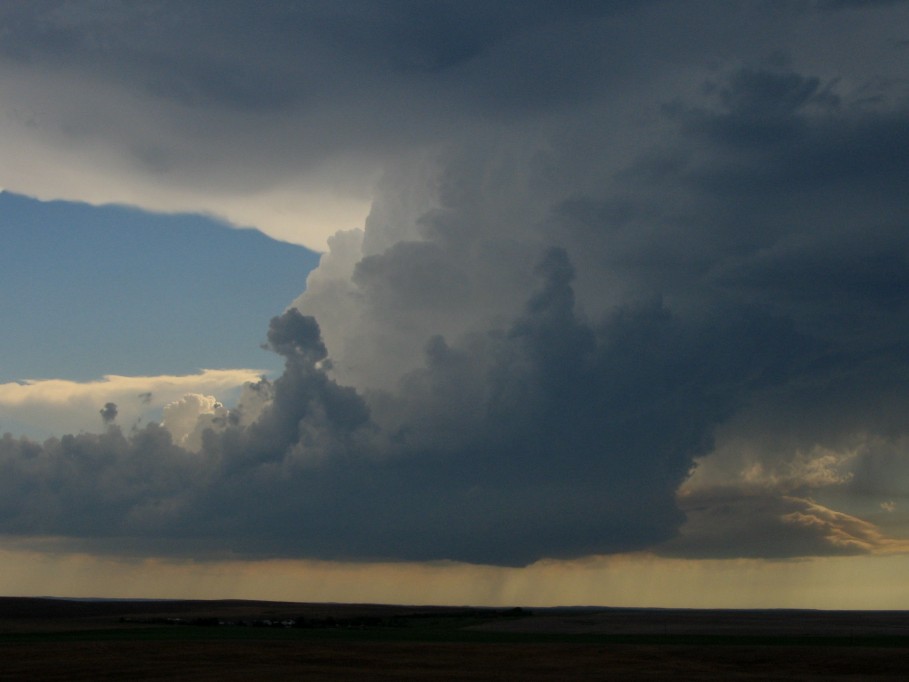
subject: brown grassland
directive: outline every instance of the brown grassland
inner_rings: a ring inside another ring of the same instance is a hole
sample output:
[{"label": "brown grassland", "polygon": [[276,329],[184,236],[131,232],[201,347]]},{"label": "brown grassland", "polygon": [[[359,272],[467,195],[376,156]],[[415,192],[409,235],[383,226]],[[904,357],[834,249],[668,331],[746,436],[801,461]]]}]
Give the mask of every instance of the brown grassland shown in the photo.
[{"label": "brown grassland", "polygon": [[28,598],[0,598],[0,680],[249,680],[294,679],[317,680],[697,680],[777,679],[798,680],[905,680],[909,675],[909,612],[733,611],[634,609],[489,609],[231,601],[82,601]]}]

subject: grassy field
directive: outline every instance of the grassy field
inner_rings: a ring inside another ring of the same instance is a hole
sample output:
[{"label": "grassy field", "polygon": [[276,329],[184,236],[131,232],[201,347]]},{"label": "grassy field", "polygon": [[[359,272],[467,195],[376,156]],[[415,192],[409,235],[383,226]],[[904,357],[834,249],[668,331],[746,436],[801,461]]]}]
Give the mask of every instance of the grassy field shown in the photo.
[{"label": "grassy field", "polygon": [[364,679],[497,680],[681,679],[686,680],[745,679],[829,680],[834,679],[905,679],[909,668],[909,614],[898,612],[723,611],[611,609],[562,609],[506,610],[227,601],[217,602],[77,602],[64,600],[0,599],[0,680],[216,680],[271,679],[340,680]]}]

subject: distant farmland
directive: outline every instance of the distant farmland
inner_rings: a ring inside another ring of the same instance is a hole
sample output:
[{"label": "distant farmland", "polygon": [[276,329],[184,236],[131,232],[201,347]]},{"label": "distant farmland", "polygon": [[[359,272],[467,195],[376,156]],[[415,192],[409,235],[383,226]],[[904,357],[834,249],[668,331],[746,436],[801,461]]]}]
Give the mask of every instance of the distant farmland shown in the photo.
[{"label": "distant farmland", "polygon": [[161,680],[165,679],[210,680],[273,679],[341,680],[364,679],[492,680],[685,679],[784,679],[795,680],[878,679],[904,680],[909,666],[909,614],[902,612],[732,611],[633,609],[490,609],[238,601],[83,601],[0,597],[0,680]]}]

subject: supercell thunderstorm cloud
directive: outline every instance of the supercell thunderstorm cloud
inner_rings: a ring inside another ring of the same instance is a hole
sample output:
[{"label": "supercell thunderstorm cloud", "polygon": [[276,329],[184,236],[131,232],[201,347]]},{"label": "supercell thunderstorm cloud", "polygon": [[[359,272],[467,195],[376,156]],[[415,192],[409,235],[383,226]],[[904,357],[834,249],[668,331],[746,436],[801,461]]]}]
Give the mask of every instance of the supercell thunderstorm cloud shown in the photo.
[{"label": "supercell thunderstorm cloud", "polygon": [[[336,231],[299,297],[263,330],[267,348],[284,359],[281,376],[246,385],[235,406],[193,393],[166,407],[162,424],[121,426],[116,403],[99,404],[103,430],[38,441],[7,434],[0,440],[0,533],[72,539],[89,547],[127,547],[134,552],[340,559],[451,560],[505,565],[642,550],[687,557],[772,557],[893,552],[906,549],[909,452],[909,84],[906,3],[806,2],[703,2],[351,3],[343,13],[331,3],[232,3],[213,26],[205,4],[110,4],[95,16],[60,2],[12,3],[0,12],[19,29],[1,39],[5,89],[37,102],[29,87],[80,74],[85,91],[63,95],[54,120],[39,119],[28,132],[42,150],[67,137],[71,149],[103,147],[86,165],[107,154],[149,192],[188,206],[182,187],[199,185],[198,207],[215,212],[220,192],[238,195],[290,175],[325,183],[349,166],[360,168],[352,185],[376,175],[366,224]],[[132,119],[137,140],[125,142],[129,115],[151,101],[156,113]],[[102,121],[86,119],[86,100],[95,97]],[[33,177],[23,174],[20,189],[39,193]],[[7,136],[20,115],[4,110]]]}]

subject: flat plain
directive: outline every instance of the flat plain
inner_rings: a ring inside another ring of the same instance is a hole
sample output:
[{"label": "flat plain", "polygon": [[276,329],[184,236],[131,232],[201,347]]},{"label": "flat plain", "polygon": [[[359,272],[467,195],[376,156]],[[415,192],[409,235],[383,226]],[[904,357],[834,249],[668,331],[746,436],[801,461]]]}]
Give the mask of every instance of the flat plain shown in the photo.
[{"label": "flat plain", "polygon": [[0,597],[0,680],[245,680],[252,679],[361,680],[745,680],[905,680],[909,674],[909,612],[855,612],[776,610],[703,610],[598,608],[506,609],[237,601],[106,601]]}]

